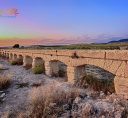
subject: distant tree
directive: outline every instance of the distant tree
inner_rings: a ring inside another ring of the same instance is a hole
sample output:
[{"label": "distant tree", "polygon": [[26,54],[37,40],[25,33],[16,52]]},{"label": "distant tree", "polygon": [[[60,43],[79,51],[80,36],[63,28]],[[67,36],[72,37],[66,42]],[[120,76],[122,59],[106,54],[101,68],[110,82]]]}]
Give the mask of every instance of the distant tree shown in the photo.
[{"label": "distant tree", "polygon": [[19,44],[16,44],[12,47],[15,48],[19,48],[20,47]]}]

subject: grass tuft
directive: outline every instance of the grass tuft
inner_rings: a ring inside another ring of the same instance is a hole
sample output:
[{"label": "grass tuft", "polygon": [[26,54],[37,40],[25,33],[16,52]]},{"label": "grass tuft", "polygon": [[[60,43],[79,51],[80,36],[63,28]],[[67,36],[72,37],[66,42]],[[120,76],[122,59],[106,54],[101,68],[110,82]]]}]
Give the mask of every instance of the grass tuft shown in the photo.
[{"label": "grass tuft", "polygon": [[0,89],[5,89],[9,87],[11,83],[11,79],[8,77],[0,77]]},{"label": "grass tuft", "polygon": [[32,70],[34,74],[41,74],[45,72],[45,69],[42,67],[44,66],[38,65],[36,66],[32,69]]}]

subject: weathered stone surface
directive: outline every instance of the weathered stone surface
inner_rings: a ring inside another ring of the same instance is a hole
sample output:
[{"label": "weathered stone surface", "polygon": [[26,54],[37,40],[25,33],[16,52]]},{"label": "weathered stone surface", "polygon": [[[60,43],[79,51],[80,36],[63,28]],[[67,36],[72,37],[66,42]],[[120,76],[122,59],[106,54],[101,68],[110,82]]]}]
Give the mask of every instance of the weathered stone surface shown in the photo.
[{"label": "weathered stone surface", "polygon": [[89,57],[93,58],[97,58],[104,59],[105,57],[105,51],[101,50],[99,51],[95,50],[97,51],[89,50],[78,50],[80,51],[77,50],[76,52],[79,58],[80,57],[84,57],[89,58]]},{"label": "weathered stone surface", "polygon": [[116,76],[114,79],[115,89],[116,93],[119,95],[123,96],[124,98],[128,99],[128,78],[120,77]]},{"label": "weathered stone surface", "polygon": [[112,59],[119,60],[128,60],[128,51],[114,50],[112,51],[106,51],[106,57],[107,59],[111,59],[112,61]]}]

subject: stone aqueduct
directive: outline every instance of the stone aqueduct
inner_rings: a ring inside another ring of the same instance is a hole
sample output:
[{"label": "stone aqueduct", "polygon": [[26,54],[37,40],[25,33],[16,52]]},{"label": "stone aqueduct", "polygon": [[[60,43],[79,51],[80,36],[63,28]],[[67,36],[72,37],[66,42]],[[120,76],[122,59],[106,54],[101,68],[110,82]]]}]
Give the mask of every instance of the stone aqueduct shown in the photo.
[{"label": "stone aqueduct", "polygon": [[74,83],[75,80],[79,78],[79,75],[82,75],[82,66],[87,64],[96,66],[101,68],[115,75],[114,81],[116,93],[123,96],[128,99],[128,51],[126,50],[35,50],[13,49],[1,49],[0,52],[0,54],[5,56],[9,58],[10,60],[14,60],[18,58],[22,58],[23,59],[23,63],[24,67],[26,64],[32,64],[32,68],[36,66],[37,62],[38,63],[40,62],[36,60],[39,59],[43,60],[43,64],[45,68],[45,74],[49,76],[51,76],[51,68],[53,68],[53,70],[57,72],[58,70],[57,61],[62,62],[66,65],[67,65],[67,77],[69,82]]}]

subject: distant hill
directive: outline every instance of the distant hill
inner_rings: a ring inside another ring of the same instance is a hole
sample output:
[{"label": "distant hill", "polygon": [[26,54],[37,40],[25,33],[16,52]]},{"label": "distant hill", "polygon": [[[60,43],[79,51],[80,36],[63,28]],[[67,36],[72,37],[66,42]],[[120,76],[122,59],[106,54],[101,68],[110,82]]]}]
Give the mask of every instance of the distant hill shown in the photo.
[{"label": "distant hill", "polygon": [[121,43],[128,42],[128,39],[119,39],[121,40],[113,41],[107,42],[110,43]]}]

